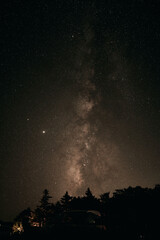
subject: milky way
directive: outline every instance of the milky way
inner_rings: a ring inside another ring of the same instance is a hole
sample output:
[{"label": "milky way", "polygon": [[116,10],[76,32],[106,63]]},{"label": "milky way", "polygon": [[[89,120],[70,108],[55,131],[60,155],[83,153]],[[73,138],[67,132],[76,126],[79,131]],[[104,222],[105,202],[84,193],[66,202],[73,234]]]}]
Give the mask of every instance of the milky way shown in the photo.
[{"label": "milky way", "polygon": [[83,39],[78,43],[75,51],[77,51],[75,62],[73,68],[74,74],[71,74],[75,80],[75,85],[78,86],[77,96],[74,99],[73,108],[68,111],[73,111],[73,115],[66,127],[65,132],[65,136],[62,148],[64,152],[64,178],[61,179],[60,185],[67,189],[71,195],[83,194],[88,185],[93,190],[95,194],[99,194],[104,191],[113,189],[118,177],[119,172],[123,172],[118,167],[118,158],[119,150],[117,145],[111,140],[103,139],[103,135],[100,132],[99,126],[101,125],[101,117],[96,113],[106,111],[100,108],[101,102],[102,100],[100,95],[94,82],[95,76],[95,69],[93,60],[94,56],[94,50],[92,46],[94,39],[94,33],[91,25],[87,23],[84,28],[83,35]]}]

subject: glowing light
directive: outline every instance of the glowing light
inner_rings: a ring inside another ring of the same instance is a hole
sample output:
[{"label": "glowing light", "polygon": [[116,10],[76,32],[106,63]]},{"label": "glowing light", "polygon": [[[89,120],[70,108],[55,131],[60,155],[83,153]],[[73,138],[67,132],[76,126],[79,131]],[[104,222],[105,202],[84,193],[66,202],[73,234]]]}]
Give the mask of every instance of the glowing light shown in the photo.
[{"label": "glowing light", "polygon": [[20,232],[18,233],[24,232],[23,226],[21,222],[16,222],[13,226],[12,228],[13,232],[13,233]]}]

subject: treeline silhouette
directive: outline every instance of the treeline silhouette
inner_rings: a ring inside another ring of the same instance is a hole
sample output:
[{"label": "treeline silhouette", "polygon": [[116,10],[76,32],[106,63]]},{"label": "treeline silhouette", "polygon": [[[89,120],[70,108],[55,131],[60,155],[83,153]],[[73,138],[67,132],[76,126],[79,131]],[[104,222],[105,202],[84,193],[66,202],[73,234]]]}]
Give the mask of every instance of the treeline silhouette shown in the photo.
[{"label": "treeline silhouette", "polygon": [[121,236],[124,239],[160,239],[158,236],[160,236],[159,231],[160,221],[159,223],[160,209],[160,185],[155,185],[155,188],[143,188],[139,186],[135,187],[130,187],[116,190],[111,197],[109,192],[101,194],[98,198],[94,196],[89,187],[86,191],[84,196],[80,197],[70,196],[68,192],[65,193],[60,200],[55,203],[50,202],[51,197],[47,189],[44,190],[38,206],[33,211],[29,208],[22,211],[15,219],[15,225],[17,222],[22,224],[24,233],[30,230],[31,228],[36,227],[40,229],[46,229],[57,224],[62,225],[62,217],[64,212],[76,210],[96,210],[100,212],[102,217],[102,223],[106,228],[105,235],[110,239],[119,239]]}]

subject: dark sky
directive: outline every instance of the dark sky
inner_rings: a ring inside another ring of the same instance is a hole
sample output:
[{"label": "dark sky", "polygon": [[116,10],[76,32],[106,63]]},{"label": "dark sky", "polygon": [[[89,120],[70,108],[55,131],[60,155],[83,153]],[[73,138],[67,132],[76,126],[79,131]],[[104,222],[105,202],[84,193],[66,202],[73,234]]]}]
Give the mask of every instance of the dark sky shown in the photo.
[{"label": "dark sky", "polygon": [[103,193],[130,186],[152,187],[160,182],[160,78],[160,0],[144,0],[119,1],[111,0],[91,1],[79,0],[35,1],[11,0],[1,2],[0,39],[0,150],[0,220],[12,220],[19,212],[28,207],[34,208],[40,199],[43,190],[47,188],[55,201],[59,200],[66,191],[75,196],[84,194],[88,186],[96,197]]}]

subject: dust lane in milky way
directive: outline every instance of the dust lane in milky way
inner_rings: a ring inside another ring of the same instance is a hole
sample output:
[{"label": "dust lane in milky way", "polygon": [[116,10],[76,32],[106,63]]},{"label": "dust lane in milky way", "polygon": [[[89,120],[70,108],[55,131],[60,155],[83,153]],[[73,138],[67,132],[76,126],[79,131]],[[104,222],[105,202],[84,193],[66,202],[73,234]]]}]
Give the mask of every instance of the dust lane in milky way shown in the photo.
[{"label": "dust lane in milky way", "polygon": [[[91,23],[86,22],[83,31],[84,38],[77,45],[76,51],[78,52],[75,61],[78,65],[74,64],[73,69],[76,69],[73,76],[78,87],[78,92],[76,98],[75,96],[73,107],[74,115],[70,122],[66,127],[67,129],[62,148],[64,152],[64,178],[60,179],[62,187],[67,188],[71,195],[83,194],[87,186],[90,186],[97,195],[111,188],[113,189],[120,176],[123,180],[122,174],[126,175],[125,171],[120,168],[120,160],[118,147],[114,142],[114,141],[108,138],[104,139],[99,130],[99,124],[101,124],[101,117],[97,112],[104,112],[107,110],[100,108],[102,99],[100,94],[97,89],[95,82],[95,62],[92,60],[95,58],[93,44],[94,46],[94,32]],[[114,72],[110,78],[110,82],[118,73]],[[110,132],[109,126],[105,125],[104,128],[107,128],[107,131]]]}]

